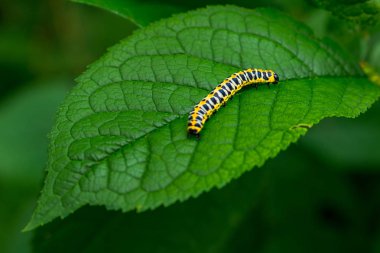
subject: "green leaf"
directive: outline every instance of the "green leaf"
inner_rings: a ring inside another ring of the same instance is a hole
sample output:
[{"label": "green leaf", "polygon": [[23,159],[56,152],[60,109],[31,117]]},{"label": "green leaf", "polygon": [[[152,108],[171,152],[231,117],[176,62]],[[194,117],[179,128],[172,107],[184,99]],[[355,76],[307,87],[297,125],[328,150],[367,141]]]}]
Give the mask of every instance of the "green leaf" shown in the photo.
[{"label": "green leaf", "polygon": [[104,0],[71,0],[75,2],[91,5],[98,7],[109,11],[127,19],[133,22],[139,26],[145,26],[151,22],[161,18],[170,16],[173,13],[177,13],[182,11],[185,9],[181,5],[174,2],[159,2],[149,1],[143,4],[141,1],[131,0],[114,0],[110,1]]},{"label": "green leaf", "polygon": [[[379,96],[380,90],[365,78],[358,67],[341,50],[331,43],[317,40],[307,28],[272,9],[251,10],[229,6],[225,7],[211,7],[194,11],[163,20],[137,32],[132,36],[114,47],[103,57],[91,66],[78,80],[78,84],[71,92],[60,109],[56,125],[52,131],[47,175],[43,191],[36,210],[26,229],[30,229],[50,221],[59,216],[64,217],[85,204],[104,205],[109,209],[127,210],[136,209],[141,211],[171,204],[195,196],[216,186],[221,187],[244,172],[262,164],[268,159],[275,156],[306,132],[307,128],[324,118],[333,116],[354,117],[365,111]],[[250,67],[271,68],[279,74],[281,83],[271,88],[248,89],[236,95],[230,103],[207,122],[200,141],[187,137],[186,130],[188,113],[196,103],[221,81],[233,72]]]},{"label": "green leaf", "polygon": [[33,211],[34,202],[38,195],[39,189],[43,176],[43,168],[46,163],[48,142],[46,137],[53,124],[55,112],[68,90],[65,86],[67,80],[58,79],[47,82],[34,83],[1,101],[0,106],[0,210],[0,252],[4,253],[17,252],[30,252],[29,240],[32,233],[20,233],[20,231]]},{"label": "green leaf", "polygon": [[[63,85],[68,81],[63,79],[46,82],[42,82],[28,86],[21,91],[5,99],[0,105],[0,179],[6,182],[12,182],[18,185],[39,185],[42,174],[42,169],[46,162],[48,141],[46,136],[53,124],[54,116],[59,104],[63,99],[68,89]],[[22,159],[19,158],[22,153]]]},{"label": "green leaf", "polygon": [[319,7],[327,10],[331,12],[338,17],[342,18],[351,23],[360,25],[362,29],[369,26],[374,26],[378,21],[380,17],[380,3],[375,0],[353,0],[349,1],[337,0],[332,1],[330,0],[308,0],[313,4]]}]

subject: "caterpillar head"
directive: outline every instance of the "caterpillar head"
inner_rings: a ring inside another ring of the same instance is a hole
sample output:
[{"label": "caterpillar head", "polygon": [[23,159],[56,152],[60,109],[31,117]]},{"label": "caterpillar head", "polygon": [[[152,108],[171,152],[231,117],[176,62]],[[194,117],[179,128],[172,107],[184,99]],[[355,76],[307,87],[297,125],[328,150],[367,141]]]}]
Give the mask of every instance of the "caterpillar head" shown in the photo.
[{"label": "caterpillar head", "polygon": [[273,76],[274,78],[274,82],[272,83],[277,84],[279,82],[279,78],[277,74],[275,72]]},{"label": "caterpillar head", "polygon": [[199,133],[201,129],[199,128],[192,127],[188,127],[187,133],[188,131],[188,137],[190,137],[191,135],[195,136],[199,141],[200,135]]},{"label": "caterpillar head", "polygon": [[265,70],[261,73],[263,73],[263,81],[266,83],[277,84],[279,82],[279,78],[277,74],[274,71],[270,70]]}]

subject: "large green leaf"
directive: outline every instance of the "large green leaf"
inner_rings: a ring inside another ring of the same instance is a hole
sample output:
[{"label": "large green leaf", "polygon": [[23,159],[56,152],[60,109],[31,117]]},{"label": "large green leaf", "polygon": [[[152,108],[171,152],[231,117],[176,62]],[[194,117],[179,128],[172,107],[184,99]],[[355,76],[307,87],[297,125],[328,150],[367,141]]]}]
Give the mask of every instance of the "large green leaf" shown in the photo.
[{"label": "large green leaf", "polygon": [[[317,40],[307,28],[272,9],[250,10],[229,6],[201,9],[164,20],[139,31],[113,48],[82,75],[60,109],[56,125],[51,134],[51,142],[46,181],[36,211],[26,229],[30,229],[47,222],[58,216],[64,217],[85,204],[104,205],[109,209],[142,210],[151,209],[195,196],[216,186],[220,187],[255,166],[259,166],[298,139],[311,126],[325,117],[337,116],[354,117],[368,108],[379,97],[380,89],[363,77],[359,68],[332,43]],[[233,100],[206,124],[200,141],[186,137],[187,114],[197,102],[222,80],[234,72],[249,67],[271,68],[279,74],[281,81],[279,85],[271,88],[248,89],[236,95]]]}]

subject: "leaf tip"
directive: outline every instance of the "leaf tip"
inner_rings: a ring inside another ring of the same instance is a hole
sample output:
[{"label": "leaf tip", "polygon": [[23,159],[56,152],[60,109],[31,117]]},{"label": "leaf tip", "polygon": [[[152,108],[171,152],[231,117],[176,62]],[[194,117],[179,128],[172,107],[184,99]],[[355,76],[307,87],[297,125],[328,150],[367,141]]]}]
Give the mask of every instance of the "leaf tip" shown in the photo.
[{"label": "leaf tip", "polygon": [[24,233],[27,232],[29,232],[39,226],[40,225],[35,224],[31,221],[20,231]]},{"label": "leaf tip", "polygon": [[30,220],[29,221],[21,231],[22,232],[29,232],[42,225],[44,224],[40,222],[37,221],[39,220],[35,218],[35,214],[34,212]]},{"label": "leaf tip", "polygon": [[46,194],[42,194],[36,208],[35,209],[30,220],[22,230],[22,232],[27,232],[32,230],[38,227],[50,222],[54,219],[58,217],[62,217],[66,216],[69,212],[75,210],[76,208],[68,210],[64,210],[60,204],[59,199],[49,196],[44,195]]}]

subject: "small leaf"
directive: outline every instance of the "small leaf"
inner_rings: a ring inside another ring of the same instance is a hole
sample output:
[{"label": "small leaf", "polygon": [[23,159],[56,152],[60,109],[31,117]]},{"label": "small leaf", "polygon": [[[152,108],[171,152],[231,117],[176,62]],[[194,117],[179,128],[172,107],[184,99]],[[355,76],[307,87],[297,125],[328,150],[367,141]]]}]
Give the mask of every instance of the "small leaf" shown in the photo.
[{"label": "small leaf", "polygon": [[[0,108],[0,181],[10,183],[19,187],[28,185],[38,187],[42,178],[42,170],[46,162],[47,155],[46,152],[48,144],[46,138],[46,136],[53,124],[55,112],[68,90],[64,84],[68,82],[65,78],[47,82],[33,83],[14,95],[8,97],[1,103]],[[22,153],[22,159],[19,158]]]},{"label": "small leaf", "polygon": [[[211,7],[190,12],[161,21],[137,32],[132,36],[114,47],[103,57],[91,66],[78,80],[78,84],[71,92],[60,109],[56,125],[51,134],[51,141],[46,182],[36,210],[26,229],[30,229],[50,221],[59,216],[63,217],[84,205],[104,205],[109,209],[129,210],[136,209],[140,211],[166,205],[195,196],[216,186],[221,187],[244,172],[262,164],[268,159],[275,156],[306,132],[308,128],[296,126],[317,124],[322,118],[334,116],[354,117],[365,111],[380,95],[380,89],[368,81],[362,74],[360,68],[332,43],[318,41],[307,28],[272,9],[250,10],[229,6],[225,7]],[[240,93],[205,124],[200,142],[186,136],[187,115],[194,105],[222,80],[234,72],[249,67],[270,68],[279,73],[281,83],[270,88],[248,89]]]},{"label": "small leaf", "polygon": [[127,19],[133,22],[139,26],[145,26],[151,22],[157,20],[161,18],[170,16],[173,13],[177,13],[186,9],[180,4],[168,2],[159,2],[149,1],[145,3],[142,3],[138,1],[124,0],[71,0],[75,2],[91,5],[98,7],[109,11]]},{"label": "small leaf", "polygon": [[41,181],[43,177],[43,170],[47,156],[46,152],[48,144],[46,138],[46,136],[52,126],[55,112],[68,90],[65,86],[68,80],[60,79],[58,80],[49,80],[49,82],[35,83],[27,86],[2,100],[0,104],[0,207],[0,252],[30,252],[30,239],[31,233],[21,233],[19,232],[24,224],[33,211],[33,204],[38,194]]},{"label": "small leaf", "polygon": [[353,0],[349,1],[337,0],[332,1],[330,0],[308,0],[313,4],[319,7],[331,11],[335,15],[340,18],[342,18],[351,23],[360,25],[363,30],[366,27],[376,25],[380,17],[380,4],[373,0]]}]

